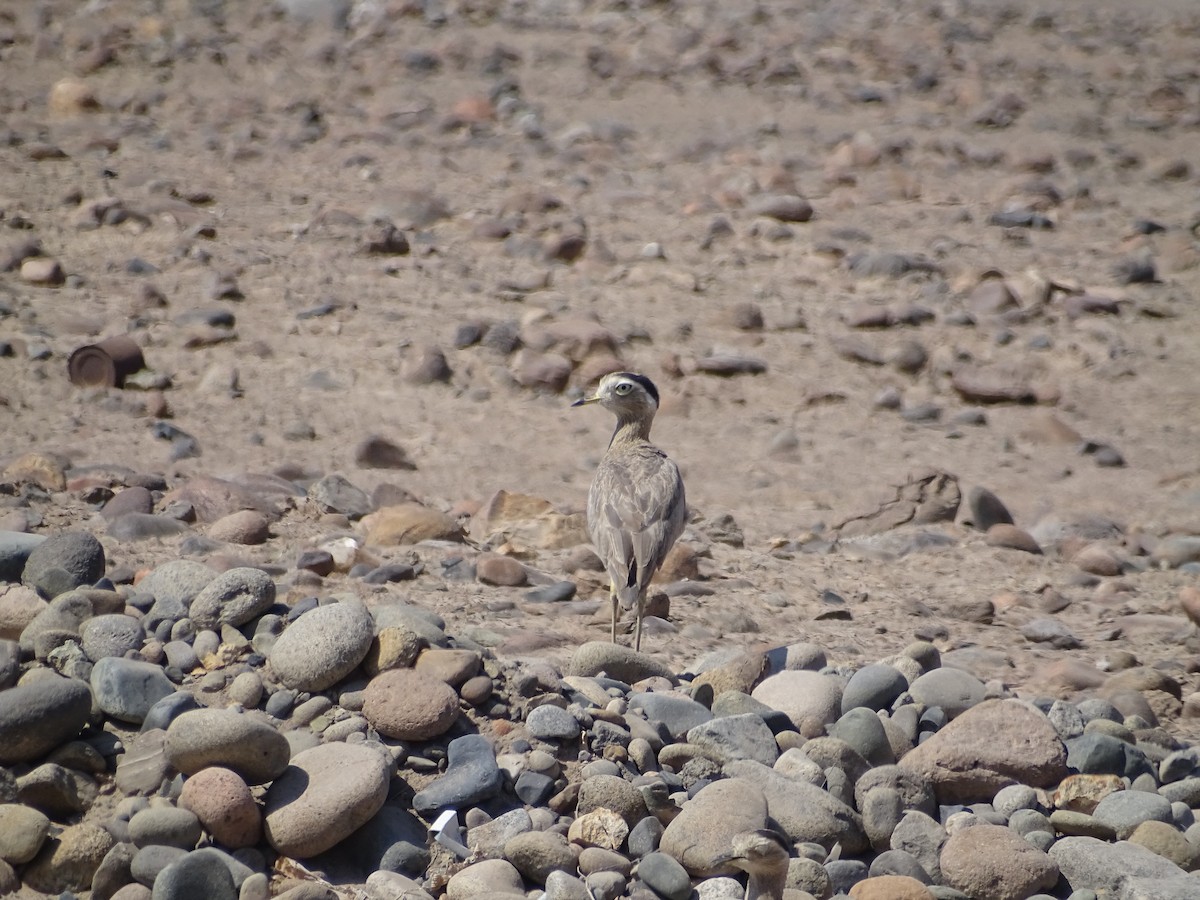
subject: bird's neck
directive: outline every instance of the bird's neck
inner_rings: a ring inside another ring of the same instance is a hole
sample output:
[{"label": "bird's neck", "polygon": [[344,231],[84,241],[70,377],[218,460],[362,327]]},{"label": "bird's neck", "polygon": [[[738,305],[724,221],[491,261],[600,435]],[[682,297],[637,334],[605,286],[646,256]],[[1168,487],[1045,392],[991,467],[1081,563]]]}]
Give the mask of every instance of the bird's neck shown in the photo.
[{"label": "bird's neck", "polygon": [[610,447],[648,442],[652,420],[648,418],[618,418],[616,428],[610,441]]},{"label": "bird's neck", "polygon": [[751,873],[747,882],[746,900],[778,900],[782,897],[786,882],[787,872],[786,868],[779,872],[761,873]]}]

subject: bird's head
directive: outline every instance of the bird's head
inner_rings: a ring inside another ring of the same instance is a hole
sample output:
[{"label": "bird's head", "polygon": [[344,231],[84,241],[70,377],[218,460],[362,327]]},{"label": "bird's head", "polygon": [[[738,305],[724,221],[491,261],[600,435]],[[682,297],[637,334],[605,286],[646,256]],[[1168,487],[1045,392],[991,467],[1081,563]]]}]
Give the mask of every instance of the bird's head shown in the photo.
[{"label": "bird's head", "polygon": [[582,406],[586,404],[599,403],[622,419],[638,420],[650,417],[657,411],[659,404],[659,393],[653,382],[644,375],[627,372],[615,372],[604,376],[599,383],[594,394],[575,401],[572,406]]},{"label": "bird's head", "polygon": [[791,850],[780,835],[770,829],[760,829],[740,833],[733,838],[729,852],[717,858],[714,863],[719,866],[731,865],[752,874],[766,874],[778,871],[786,871]]}]

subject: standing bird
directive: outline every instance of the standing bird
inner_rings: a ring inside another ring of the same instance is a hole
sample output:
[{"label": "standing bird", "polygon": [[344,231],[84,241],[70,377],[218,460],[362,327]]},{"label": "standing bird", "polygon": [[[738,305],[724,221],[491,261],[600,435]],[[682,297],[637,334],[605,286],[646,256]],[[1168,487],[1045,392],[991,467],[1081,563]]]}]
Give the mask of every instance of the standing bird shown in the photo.
[{"label": "standing bird", "polygon": [[748,879],[744,900],[782,900],[789,867],[790,851],[780,835],[771,830],[762,829],[738,833],[731,841],[731,851],[715,860],[716,865],[731,865],[748,873]]},{"label": "standing bird", "polygon": [[677,465],[649,441],[650,428],[659,406],[659,394],[653,382],[644,375],[618,371],[604,376],[593,396],[581,398],[572,406],[599,403],[615,415],[618,421],[607,450],[596,471],[589,493],[587,512],[588,533],[609,575],[612,610],[612,641],[617,641],[618,606],[627,610],[636,606],[635,649],[640,650],[645,595],[651,579],[684,529],[688,514],[683,483]]}]

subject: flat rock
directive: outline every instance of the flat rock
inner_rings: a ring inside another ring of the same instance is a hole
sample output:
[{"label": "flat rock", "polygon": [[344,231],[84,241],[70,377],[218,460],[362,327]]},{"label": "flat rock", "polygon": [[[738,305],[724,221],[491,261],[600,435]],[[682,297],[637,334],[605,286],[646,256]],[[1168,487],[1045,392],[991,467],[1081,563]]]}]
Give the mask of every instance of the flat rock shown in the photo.
[{"label": "flat rock", "polygon": [[672,738],[679,741],[689,730],[712,719],[713,715],[710,709],[690,698],[677,694],[665,692],[636,692],[629,695],[628,701],[631,708],[643,710],[649,720],[664,724]]},{"label": "flat rock", "polygon": [[447,768],[446,773],[413,796],[412,806],[419,813],[426,817],[445,807],[463,808],[494,796],[502,787],[503,777],[496,760],[494,749],[488,740],[481,735],[471,734],[451,740],[447,748]]},{"label": "flat rock", "polygon": [[1016,783],[1037,787],[1051,787],[1067,775],[1066,749],[1053,727],[1043,714],[1019,700],[988,700],[971,708],[905,755],[898,765],[932,781],[941,803],[970,802],[991,799],[1000,788]]},{"label": "flat rock", "polygon": [[761,716],[752,713],[718,717],[688,729],[686,736],[688,745],[702,750],[719,765],[739,759],[750,759],[769,766],[774,764],[778,756],[778,747],[773,733]]},{"label": "flat rock", "polygon": [[618,644],[599,641],[583,643],[575,652],[564,674],[572,676],[594,677],[601,674],[630,684],[652,677],[672,677],[670,669],[649,655]]},{"label": "flat rock", "polygon": [[197,594],[218,575],[217,571],[208,565],[192,560],[178,559],[169,561],[158,566],[140,581],[137,586],[138,590],[166,603],[174,603],[186,608]]},{"label": "flat rock", "polygon": [[269,662],[276,675],[285,686],[298,690],[317,691],[330,687],[349,675],[366,657],[375,634],[375,621],[365,607],[357,603],[345,602],[319,606],[301,615],[276,640],[269,653]]},{"label": "flat rock", "polygon": [[287,768],[271,785],[264,798],[264,834],[271,846],[284,855],[304,859],[329,850],[369,821],[385,804],[393,764],[389,755],[375,746],[334,742],[297,753]]},{"label": "flat rock", "polygon": [[1057,863],[1063,876],[1073,890],[1090,890],[1102,897],[1112,897],[1124,900],[1192,900],[1196,895],[1196,880],[1170,861],[1141,846],[1125,841],[1113,843],[1086,836],[1067,836],[1056,841],[1049,851],[1049,857]]},{"label": "flat rock", "polygon": [[380,546],[400,546],[435,540],[461,541],[463,536],[462,528],[456,520],[444,513],[416,503],[404,503],[382,508],[363,517],[360,526],[369,544]]}]

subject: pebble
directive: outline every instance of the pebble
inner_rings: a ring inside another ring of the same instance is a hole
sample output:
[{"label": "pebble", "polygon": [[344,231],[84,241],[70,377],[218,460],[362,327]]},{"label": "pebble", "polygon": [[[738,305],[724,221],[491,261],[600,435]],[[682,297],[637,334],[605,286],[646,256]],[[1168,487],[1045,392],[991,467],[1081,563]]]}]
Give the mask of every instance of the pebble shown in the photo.
[{"label": "pebble", "polygon": [[815,672],[799,670],[781,672],[764,679],[752,692],[750,696],[770,707],[786,714],[796,729],[802,733],[806,730],[832,724],[841,715],[843,686],[837,679]]},{"label": "pebble", "polygon": [[258,843],[262,833],[261,813],[249,786],[235,771],[219,766],[210,766],[197,772],[185,781],[179,797],[179,806],[194,813],[207,832],[219,843],[231,849],[250,847]]},{"label": "pebble", "polygon": [[526,726],[532,736],[541,740],[554,741],[576,740],[581,732],[581,724],[571,713],[552,704],[546,704],[532,709],[526,719]]},{"label": "pebble", "polygon": [[90,683],[95,704],[106,714],[121,721],[140,725],[154,704],[175,692],[175,688],[161,667],[152,663],[122,657],[108,656],[97,661],[91,672]]},{"label": "pebble", "polygon": [[1056,862],[1006,826],[979,824],[952,833],[942,849],[940,862],[942,874],[949,885],[972,897],[985,896],[999,900],[1024,900],[1036,892],[1052,889],[1058,881],[1059,868]]},{"label": "pebble", "polygon": [[456,738],[447,747],[447,768],[445,774],[417,793],[412,800],[413,807],[419,813],[426,816],[446,807],[459,808],[477,803],[493,796],[500,791],[503,780],[492,746],[483,736],[471,734]]},{"label": "pebble", "polygon": [[189,607],[189,615],[197,628],[210,629],[225,625],[241,626],[261,616],[274,604],[276,595],[275,582],[261,568],[237,567],[223,572],[205,586],[193,599]]}]

